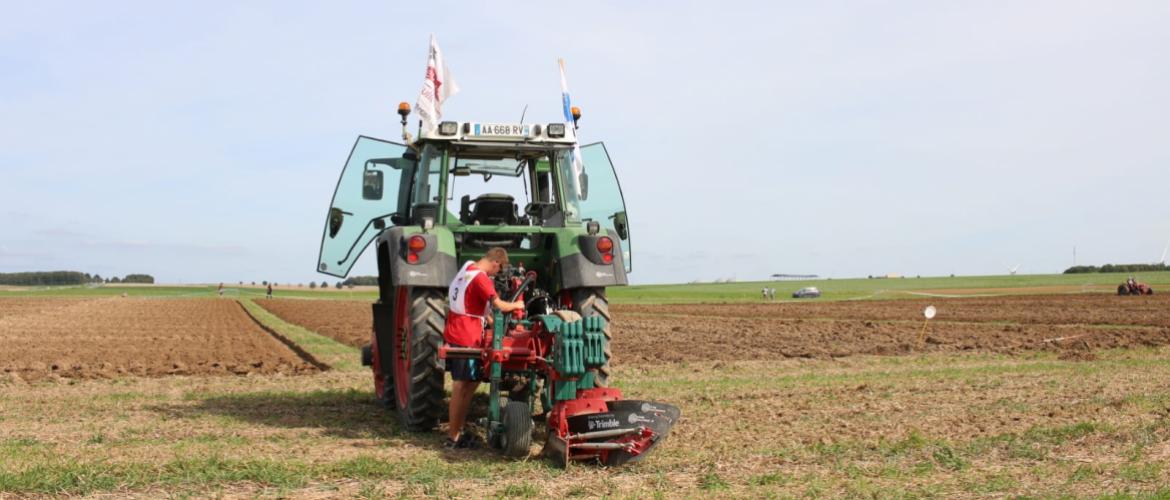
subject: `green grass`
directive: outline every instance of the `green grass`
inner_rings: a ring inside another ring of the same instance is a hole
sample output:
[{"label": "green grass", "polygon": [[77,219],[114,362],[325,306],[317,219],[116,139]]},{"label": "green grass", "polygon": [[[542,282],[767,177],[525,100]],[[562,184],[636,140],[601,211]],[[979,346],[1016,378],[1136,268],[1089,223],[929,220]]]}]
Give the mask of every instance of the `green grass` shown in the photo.
[{"label": "green grass", "polygon": [[[792,291],[808,286],[817,286],[823,294],[821,300],[882,299],[899,299],[920,297],[912,293],[924,290],[1018,288],[1061,286],[1070,287],[1112,287],[1124,281],[1130,275],[1126,273],[1075,274],[998,276],[912,277],[889,279],[869,279],[863,278],[790,281],[757,281],[745,282],[635,285],[609,288],[607,292],[612,303],[690,303],[713,302],[759,302],[761,287],[776,287],[778,300],[789,301]],[[168,297],[211,297],[216,295],[216,286],[132,286],[104,285],[97,287],[44,287],[15,290],[0,290],[0,296],[56,296],[77,297],[118,295]],[[277,290],[274,295],[279,298],[300,298],[346,300],[376,300],[377,292],[373,289],[324,291],[306,288],[291,290]],[[243,299],[263,297],[266,291],[259,287],[225,285],[225,296]],[[1157,288],[1170,287],[1170,272],[1138,273],[1139,279]]]},{"label": "green grass", "polygon": [[294,324],[286,322],[255,303],[251,299],[243,298],[238,301],[260,322],[291,340],[303,349],[331,368],[339,370],[361,370],[365,368],[361,366],[359,350]]},{"label": "green grass", "polygon": [[[35,287],[5,290],[0,290],[0,297],[94,297],[126,295],[132,297],[187,298],[214,297],[218,295],[217,286],[207,285],[175,286],[168,285],[146,286],[124,286],[111,284],[96,286],[69,286]],[[307,288],[294,290],[278,289],[273,292],[276,298],[302,298],[348,300],[376,300],[377,294],[376,290],[361,289],[350,289],[322,291]],[[242,286],[225,284],[225,297],[246,299],[263,297],[267,294],[263,287]]]},{"label": "green grass", "polygon": [[[891,279],[831,279],[792,281],[766,281],[653,285],[638,285],[608,288],[606,292],[613,303],[689,303],[712,302],[760,302],[760,289],[766,286],[776,288],[778,300],[791,300],[791,293],[803,287],[816,286],[822,291],[822,298],[817,300],[918,298],[909,292],[924,290],[956,289],[1021,288],[1059,286],[1114,286],[1123,282],[1129,275],[1125,273],[1098,274],[928,277],[910,277]],[[1170,272],[1140,273],[1139,278],[1157,288],[1170,284]]]}]

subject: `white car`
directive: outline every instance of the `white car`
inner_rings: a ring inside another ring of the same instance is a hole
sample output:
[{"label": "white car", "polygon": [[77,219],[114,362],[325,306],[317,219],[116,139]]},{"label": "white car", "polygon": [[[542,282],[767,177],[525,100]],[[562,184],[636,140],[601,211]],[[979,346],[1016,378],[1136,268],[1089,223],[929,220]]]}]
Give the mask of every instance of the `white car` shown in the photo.
[{"label": "white car", "polygon": [[817,298],[821,296],[820,290],[816,287],[806,287],[796,291],[792,293],[792,298]]}]

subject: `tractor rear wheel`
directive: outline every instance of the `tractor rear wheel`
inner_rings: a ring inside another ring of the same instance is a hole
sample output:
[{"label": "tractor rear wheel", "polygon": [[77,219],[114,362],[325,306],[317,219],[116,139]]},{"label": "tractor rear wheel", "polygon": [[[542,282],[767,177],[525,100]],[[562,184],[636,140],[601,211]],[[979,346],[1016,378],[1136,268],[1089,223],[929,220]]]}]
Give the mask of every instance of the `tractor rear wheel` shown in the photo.
[{"label": "tractor rear wheel", "polygon": [[436,289],[401,287],[397,293],[393,355],[393,370],[394,396],[400,423],[406,429],[412,431],[426,431],[435,427],[444,408],[444,370],[438,354],[443,341],[447,303],[443,292]]},{"label": "tractor rear wheel", "polygon": [[594,372],[594,386],[599,387],[605,387],[609,385],[608,381],[611,374],[610,361],[612,357],[612,318],[604,288],[583,288],[573,290],[571,294],[573,310],[583,317],[594,316],[602,316],[605,321],[604,334],[606,339],[605,354],[606,363]]}]

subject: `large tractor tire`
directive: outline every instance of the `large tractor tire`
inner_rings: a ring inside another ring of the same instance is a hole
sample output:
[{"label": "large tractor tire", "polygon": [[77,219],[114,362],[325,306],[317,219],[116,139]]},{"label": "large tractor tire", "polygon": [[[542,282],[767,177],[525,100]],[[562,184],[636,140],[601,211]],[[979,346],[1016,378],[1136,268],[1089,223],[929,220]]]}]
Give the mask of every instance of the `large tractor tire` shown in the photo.
[{"label": "large tractor tire", "polygon": [[607,362],[594,372],[594,382],[596,387],[608,387],[611,374],[610,361],[612,357],[612,318],[604,288],[580,288],[572,291],[571,297],[573,310],[583,317],[594,316],[602,316],[605,320],[604,334],[606,338],[605,357]]},{"label": "large tractor tire", "polygon": [[1118,286],[1117,293],[1120,296],[1125,296],[1129,294],[1128,288],[1127,286],[1123,284]]},{"label": "large tractor tire", "polygon": [[444,292],[436,289],[402,287],[397,292],[393,354],[393,376],[395,403],[398,411],[400,424],[406,429],[412,431],[428,431],[435,427],[444,409],[444,369],[438,354],[443,341],[447,304]]}]

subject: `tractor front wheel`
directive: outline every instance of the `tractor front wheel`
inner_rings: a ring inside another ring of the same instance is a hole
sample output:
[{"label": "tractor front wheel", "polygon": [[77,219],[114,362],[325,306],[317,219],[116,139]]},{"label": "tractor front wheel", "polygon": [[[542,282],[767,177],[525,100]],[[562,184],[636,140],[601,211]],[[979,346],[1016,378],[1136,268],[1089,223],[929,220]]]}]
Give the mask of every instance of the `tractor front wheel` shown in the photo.
[{"label": "tractor front wheel", "polygon": [[426,431],[435,427],[444,408],[444,370],[438,355],[443,338],[447,305],[443,291],[435,289],[401,287],[398,291],[394,319],[393,372],[394,395],[401,425],[409,431]]},{"label": "tractor front wheel", "polygon": [[612,357],[612,318],[604,288],[583,288],[574,290],[571,295],[573,311],[577,312],[581,317],[600,316],[605,319],[604,335],[606,339],[606,344],[604,352],[606,363],[594,372],[594,386],[599,387],[605,387],[609,385],[609,379],[611,374],[610,361]]},{"label": "tractor front wheel", "polygon": [[1129,294],[1128,291],[1128,287],[1125,285],[1119,285],[1118,289],[1117,290],[1117,294],[1120,296],[1124,296]]}]

